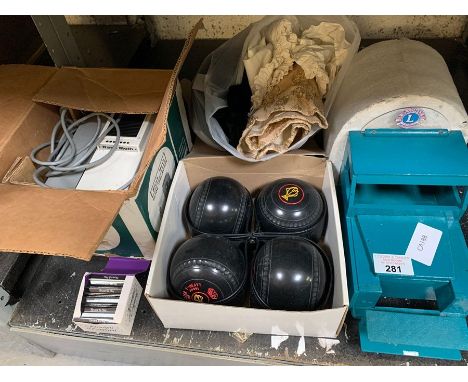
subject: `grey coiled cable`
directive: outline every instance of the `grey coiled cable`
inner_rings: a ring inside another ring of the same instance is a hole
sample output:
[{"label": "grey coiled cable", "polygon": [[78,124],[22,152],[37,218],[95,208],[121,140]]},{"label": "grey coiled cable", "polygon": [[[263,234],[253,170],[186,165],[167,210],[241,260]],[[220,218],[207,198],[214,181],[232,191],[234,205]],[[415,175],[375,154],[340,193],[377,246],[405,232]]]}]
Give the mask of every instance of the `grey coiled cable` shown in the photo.
[{"label": "grey coiled cable", "polygon": [[[47,170],[44,176],[47,177],[58,176],[86,170],[100,165],[109,159],[118,148],[120,140],[120,129],[116,120],[111,116],[107,114],[98,112],[91,113],[73,122],[68,115],[70,109],[60,108],[60,119],[55,126],[52,132],[50,142],[44,143],[33,149],[30,155],[32,162],[40,166],[33,172],[33,178],[36,183],[43,187],[50,187],[38,177]],[[91,140],[81,149],[77,151],[73,138],[74,133],[83,122],[96,117],[98,125],[95,133]],[[106,155],[99,159],[93,162],[83,163],[89,159],[93,154],[98,146],[114,128],[116,129],[115,143]],[[42,161],[37,158],[38,153],[46,147],[50,147],[50,154],[46,161]],[[107,128],[101,130],[101,117],[110,122]],[[69,147],[71,151],[70,155],[64,156]],[[63,131],[62,135],[58,138],[60,131]],[[120,188],[128,187],[128,183]]]}]

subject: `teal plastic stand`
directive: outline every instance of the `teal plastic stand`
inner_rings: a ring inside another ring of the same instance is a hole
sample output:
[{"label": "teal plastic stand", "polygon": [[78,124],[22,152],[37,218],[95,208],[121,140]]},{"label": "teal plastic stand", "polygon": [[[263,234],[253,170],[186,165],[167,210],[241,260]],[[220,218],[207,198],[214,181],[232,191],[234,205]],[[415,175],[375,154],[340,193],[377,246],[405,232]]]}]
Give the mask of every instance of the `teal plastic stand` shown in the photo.
[{"label": "teal plastic stand", "polygon": [[[457,360],[461,359],[460,350],[468,350],[468,250],[459,221],[467,207],[468,165],[468,149],[460,131],[440,130],[405,130],[384,129],[359,132],[350,132],[345,160],[340,175],[340,190],[351,312],[358,321],[362,351]],[[374,263],[374,254],[387,254],[391,256],[405,256],[418,222],[442,232],[431,265],[409,258],[414,274],[377,270]]]}]

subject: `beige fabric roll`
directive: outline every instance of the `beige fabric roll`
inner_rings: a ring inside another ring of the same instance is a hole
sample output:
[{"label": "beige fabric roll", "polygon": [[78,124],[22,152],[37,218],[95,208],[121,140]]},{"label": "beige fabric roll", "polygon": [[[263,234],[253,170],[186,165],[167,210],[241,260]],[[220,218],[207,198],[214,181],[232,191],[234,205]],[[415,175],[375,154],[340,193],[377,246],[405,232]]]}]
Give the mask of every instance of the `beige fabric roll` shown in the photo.
[{"label": "beige fabric roll", "polygon": [[247,127],[244,131],[237,148],[244,155],[257,159],[272,151],[280,153],[286,152],[292,143],[306,135],[328,126],[323,111],[322,95],[314,79],[307,79],[301,66],[294,64],[292,69],[277,85],[273,86],[265,96],[261,107],[250,116]]},{"label": "beige fabric roll", "polygon": [[288,17],[274,22],[263,28],[258,36],[248,48],[244,65],[252,91],[252,111],[237,148],[239,152],[251,158],[260,159],[269,152],[284,153],[297,140],[322,128],[327,128],[327,122],[324,113],[323,101],[334,79],[346,56],[350,45],[345,39],[345,33],[342,25],[323,22],[316,26],[312,25],[301,33],[296,17]]}]

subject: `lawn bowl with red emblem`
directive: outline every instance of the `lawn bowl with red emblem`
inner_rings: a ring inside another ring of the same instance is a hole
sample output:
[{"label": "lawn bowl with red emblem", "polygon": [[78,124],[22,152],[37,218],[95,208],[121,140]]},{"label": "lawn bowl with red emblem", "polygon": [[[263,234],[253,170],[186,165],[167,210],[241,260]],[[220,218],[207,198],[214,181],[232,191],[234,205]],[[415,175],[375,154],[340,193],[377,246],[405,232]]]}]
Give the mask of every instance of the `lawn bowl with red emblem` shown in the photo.
[{"label": "lawn bowl with red emblem", "polygon": [[243,303],[248,275],[247,257],[243,248],[243,244],[216,235],[199,235],[184,242],[176,251],[170,260],[168,279],[168,290],[173,297],[191,302],[230,305],[239,305]]},{"label": "lawn bowl with red emblem", "polygon": [[256,223],[259,230],[266,233],[285,233],[297,235],[305,237],[315,241],[319,241],[325,228],[327,207],[322,193],[311,184],[298,179],[288,178],[284,178],[273,182],[265,186],[261,191],[255,201],[255,209]]}]

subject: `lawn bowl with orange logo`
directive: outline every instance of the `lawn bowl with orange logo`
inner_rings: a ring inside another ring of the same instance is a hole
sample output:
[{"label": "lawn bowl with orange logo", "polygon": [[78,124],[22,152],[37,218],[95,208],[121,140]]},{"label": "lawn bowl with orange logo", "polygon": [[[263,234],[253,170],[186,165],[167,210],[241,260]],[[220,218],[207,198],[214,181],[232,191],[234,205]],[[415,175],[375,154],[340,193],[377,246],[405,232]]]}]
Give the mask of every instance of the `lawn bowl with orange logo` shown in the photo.
[{"label": "lawn bowl with orange logo", "polygon": [[310,184],[299,179],[285,178],[273,182],[264,187],[260,192],[255,202],[255,217],[258,230],[265,233],[282,233],[300,235],[315,241],[319,241],[324,231],[326,220],[326,203],[324,198],[320,191]]}]

